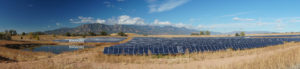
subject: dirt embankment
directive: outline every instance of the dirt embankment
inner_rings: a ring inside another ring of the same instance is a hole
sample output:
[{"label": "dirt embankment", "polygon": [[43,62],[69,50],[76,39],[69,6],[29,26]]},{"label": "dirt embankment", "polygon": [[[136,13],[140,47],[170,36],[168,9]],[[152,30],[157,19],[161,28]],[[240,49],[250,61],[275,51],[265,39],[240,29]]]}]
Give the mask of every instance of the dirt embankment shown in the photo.
[{"label": "dirt embankment", "polygon": [[[12,40],[14,41],[2,40],[0,42],[0,57],[4,57],[2,58],[1,59],[1,63],[2,61],[6,61],[10,62],[10,60],[21,62],[26,61],[34,61],[49,58],[56,56],[58,56],[56,55],[51,53],[45,52],[34,52],[18,50],[23,48],[36,46],[45,45],[80,45],[93,46],[100,47],[100,49],[113,45],[124,43],[132,39],[132,37],[128,37],[128,39],[126,39],[120,42],[112,43],[62,43],[56,42],[58,43],[43,41],[28,41]],[[83,52],[86,52],[90,50],[91,49],[83,49],[85,50],[80,50],[73,52],[69,52],[63,53],[65,54],[64,55],[68,54],[72,53],[71,54],[75,53],[76,54]],[[99,49],[97,48],[96,50],[98,51]],[[63,55],[64,54],[59,54],[59,55]],[[102,51],[101,49],[100,51]]]}]

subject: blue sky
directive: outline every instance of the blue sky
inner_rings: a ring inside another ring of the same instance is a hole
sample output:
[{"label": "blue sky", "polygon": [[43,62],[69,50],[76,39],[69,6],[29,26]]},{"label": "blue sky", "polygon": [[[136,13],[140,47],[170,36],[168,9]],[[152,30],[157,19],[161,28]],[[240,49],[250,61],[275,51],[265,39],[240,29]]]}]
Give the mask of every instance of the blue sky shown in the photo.
[{"label": "blue sky", "polygon": [[147,25],[166,26],[183,27],[192,29],[203,30],[209,30],[219,32],[244,31],[261,31],[284,32],[300,32],[300,16],[298,7],[300,6],[300,1],[294,0],[232,0],[0,0],[0,31],[4,31],[6,29],[15,29],[21,32],[43,31],[55,29],[65,27],[74,27],[78,26],[82,24],[94,23],[113,24],[122,24]]}]

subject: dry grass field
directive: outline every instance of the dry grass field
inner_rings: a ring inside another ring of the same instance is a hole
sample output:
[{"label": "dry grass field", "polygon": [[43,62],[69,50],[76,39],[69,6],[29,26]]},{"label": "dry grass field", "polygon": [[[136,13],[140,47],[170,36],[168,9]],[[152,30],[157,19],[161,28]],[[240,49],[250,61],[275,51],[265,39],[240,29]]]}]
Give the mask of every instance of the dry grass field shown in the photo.
[{"label": "dry grass field", "polygon": [[[12,61],[3,62],[2,63],[0,59],[0,69],[282,69],[293,68],[298,69],[294,66],[300,64],[300,43],[294,42],[286,43],[282,45],[270,46],[262,48],[249,49],[243,50],[231,50],[231,49],[213,52],[192,53],[183,55],[129,55],[104,55],[102,52],[104,48],[116,44],[123,43],[129,41],[133,37],[127,37],[129,38],[118,43],[110,43],[90,44],[95,46],[95,48],[90,48],[76,51],[72,52],[67,52],[60,54],[55,54],[43,52],[33,52],[23,51],[1,47],[1,45],[10,44],[35,43],[53,43],[50,41],[35,41],[27,40],[27,42],[17,41],[0,41],[0,57],[9,58]],[[57,38],[52,39],[74,38],[78,37],[66,37],[62,36]],[[48,38],[50,40],[53,38],[45,37],[41,37],[42,40]],[[64,43],[58,43],[52,42],[55,44],[62,44]],[[16,40],[18,37],[14,37],[14,40]],[[51,36],[50,34],[46,36]],[[67,43],[64,44],[69,45]]]}]

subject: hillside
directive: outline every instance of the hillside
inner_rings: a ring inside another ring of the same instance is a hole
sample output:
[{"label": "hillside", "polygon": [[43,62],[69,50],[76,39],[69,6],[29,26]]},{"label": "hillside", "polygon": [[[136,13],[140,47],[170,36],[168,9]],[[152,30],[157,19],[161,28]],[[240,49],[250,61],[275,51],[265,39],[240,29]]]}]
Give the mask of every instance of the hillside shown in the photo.
[{"label": "hillside", "polygon": [[171,34],[174,35],[191,34],[193,32],[197,32],[199,31],[183,28],[181,28],[169,26],[158,26],[140,25],[117,25],[119,24],[114,25],[110,25],[94,23],[95,24],[84,24],[74,28],[62,28],[53,30],[45,31],[45,33],[50,34],[63,34],[67,32],[74,33],[78,33],[82,34],[83,33],[94,32],[99,33],[97,32],[105,31],[109,33],[115,33],[123,31],[123,32],[130,33],[144,34],[151,35],[167,35]]}]

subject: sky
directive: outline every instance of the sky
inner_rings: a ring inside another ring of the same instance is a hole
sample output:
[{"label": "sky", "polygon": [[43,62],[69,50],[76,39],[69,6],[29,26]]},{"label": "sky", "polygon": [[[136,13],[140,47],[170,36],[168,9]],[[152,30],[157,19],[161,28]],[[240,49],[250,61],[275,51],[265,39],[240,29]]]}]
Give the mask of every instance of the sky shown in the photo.
[{"label": "sky", "polygon": [[0,31],[3,31],[7,29],[14,29],[20,32],[26,32],[43,31],[56,29],[66,27],[75,27],[83,24],[96,23],[107,24],[142,25],[165,26],[172,26],[176,27],[200,30],[208,30],[218,32],[245,31],[259,31],[282,32],[300,32],[300,17],[299,0],[0,0]]}]

